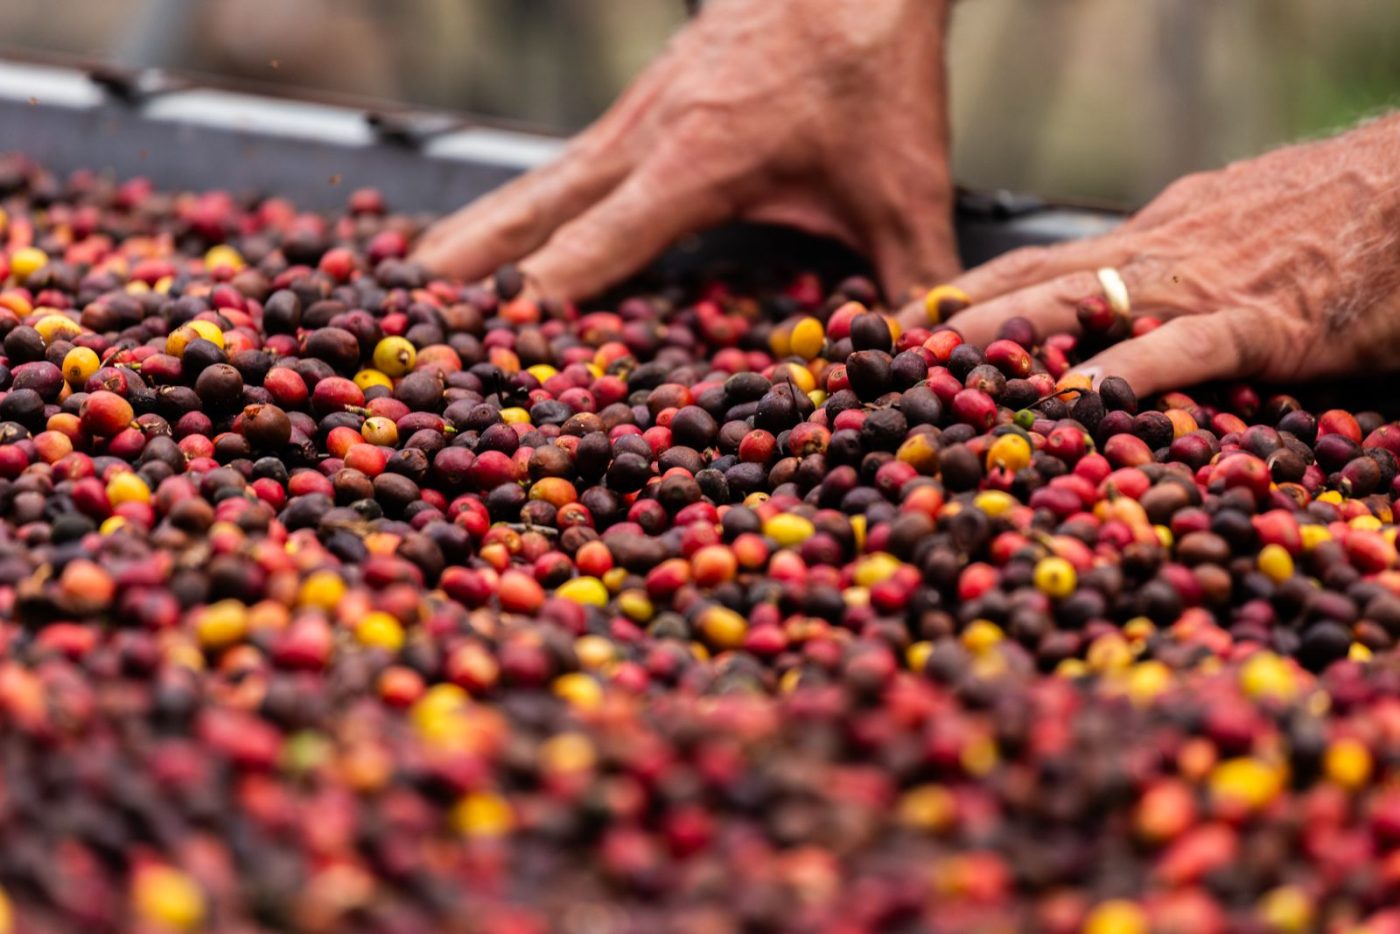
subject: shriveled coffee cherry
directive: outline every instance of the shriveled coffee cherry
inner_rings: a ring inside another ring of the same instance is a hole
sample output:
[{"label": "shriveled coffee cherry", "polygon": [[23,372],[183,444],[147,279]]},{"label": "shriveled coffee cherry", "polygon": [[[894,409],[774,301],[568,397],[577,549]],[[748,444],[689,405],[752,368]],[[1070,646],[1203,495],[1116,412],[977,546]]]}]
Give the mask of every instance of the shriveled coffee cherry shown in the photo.
[{"label": "shriveled coffee cherry", "polygon": [[255,404],[244,409],[242,415],[243,434],[256,450],[277,451],[287,444],[290,439],[292,428],[291,421],[283,410],[272,404]]}]

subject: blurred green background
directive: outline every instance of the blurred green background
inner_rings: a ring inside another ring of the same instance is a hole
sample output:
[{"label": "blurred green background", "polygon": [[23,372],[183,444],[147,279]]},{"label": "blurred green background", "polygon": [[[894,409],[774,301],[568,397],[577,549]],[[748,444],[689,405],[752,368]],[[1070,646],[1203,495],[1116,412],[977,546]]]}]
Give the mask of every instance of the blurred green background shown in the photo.
[{"label": "blurred green background", "polygon": [[[964,184],[1030,191],[1057,198],[1136,205],[1183,172],[1221,164],[1302,137],[1333,131],[1400,102],[1400,2],[1383,0],[964,0],[956,10],[950,44],[957,176]],[[502,116],[559,131],[576,129],[595,117],[684,21],[683,0],[7,0],[0,4],[0,48],[163,67],[249,83]]]}]

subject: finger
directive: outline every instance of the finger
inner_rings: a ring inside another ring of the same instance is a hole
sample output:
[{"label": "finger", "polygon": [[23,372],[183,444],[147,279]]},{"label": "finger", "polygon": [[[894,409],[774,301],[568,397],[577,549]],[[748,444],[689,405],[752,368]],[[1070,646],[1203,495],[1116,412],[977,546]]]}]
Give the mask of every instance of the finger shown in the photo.
[{"label": "finger", "polygon": [[1139,396],[1193,385],[1211,380],[1257,375],[1266,361],[1265,341],[1260,336],[1270,333],[1271,327],[1262,312],[1247,308],[1236,308],[1208,314],[1175,318],[1142,336],[1113,346],[1092,358],[1077,370],[1092,376],[1096,382],[1104,376],[1118,376],[1128,381]]},{"label": "finger", "polygon": [[967,292],[975,302],[980,303],[1083,270],[1092,270],[1100,267],[1125,265],[1138,251],[1133,240],[1116,233],[1111,233],[1100,237],[1049,246],[1025,247],[1003,255],[969,271],[951,283]]},{"label": "finger", "polygon": [[[918,224],[902,233],[887,229],[876,239],[873,250],[875,263],[883,290],[892,302],[902,302],[912,296],[920,283],[944,282],[954,277],[960,269],[952,228],[949,223]],[[927,324],[927,313],[919,324]]]},{"label": "finger", "polygon": [[1087,296],[1102,294],[1102,287],[1094,272],[1081,269],[1070,274],[1017,291],[993,300],[977,304],[953,316],[949,323],[969,342],[982,346],[995,339],[1002,325],[1011,318],[1023,317],[1033,322],[1042,335],[1057,333],[1076,333],[1079,329],[1075,306]]},{"label": "finger", "polygon": [[640,270],[682,234],[712,226],[734,215],[731,202],[714,191],[698,172],[684,173],[675,169],[675,159],[662,156],[642,167],[587,213],[560,228],[542,248],[522,262],[521,267],[533,289],[543,295],[569,300],[590,296]]},{"label": "finger", "polygon": [[606,196],[623,179],[628,165],[615,151],[601,150],[587,144],[574,146],[555,162],[520,177],[437,223],[420,241],[412,258],[443,274],[474,280],[489,274],[502,265],[519,259],[544,244],[556,229]]},{"label": "finger", "polygon": [[647,116],[670,86],[672,76],[684,60],[679,56],[665,55],[652,62],[601,117],[575,137],[562,155],[551,163],[514,180],[437,223],[420,239],[412,258],[445,273],[471,279],[487,275],[506,262],[515,261],[539,248],[559,228],[613,191],[635,164],[636,141],[643,133]]},{"label": "finger", "polygon": [[931,284],[948,282],[962,272],[954,229],[952,185],[945,166],[928,166],[922,158],[912,161],[891,153],[895,173],[876,185],[869,197],[855,199],[856,219],[865,232],[865,242],[885,295],[893,305],[908,301]]}]

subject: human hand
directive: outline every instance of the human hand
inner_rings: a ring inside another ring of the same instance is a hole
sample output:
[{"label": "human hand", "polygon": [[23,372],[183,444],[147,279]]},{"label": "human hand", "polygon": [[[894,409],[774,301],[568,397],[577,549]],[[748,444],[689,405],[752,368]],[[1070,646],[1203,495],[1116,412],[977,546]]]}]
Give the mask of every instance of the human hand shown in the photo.
[{"label": "human hand", "polygon": [[575,138],[557,161],[516,180],[439,222],[425,235],[413,257],[439,271],[475,280],[518,260],[528,283],[539,293],[573,300],[596,292],[636,272],[676,239],[687,233],[734,219],[779,223],[841,240],[870,256],[889,295],[902,299],[913,284],[944,280],[958,271],[951,221],[952,189],[946,159],[948,137],[942,43],[949,0],[713,0],[603,117]]},{"label": "human hand", "polygon": [[[1400,118],[1390,117],[1328,140],[1289,147],[1220,170],[1181,178],[1117,231],[1091,240],[1015,251],[973,270],[953,282],[976,302],[949,322],[971,342],[986,344],[1008,318],[1024,316],[1046,334],[1079,330],[1075,310],[1080,299],[1104,293],[1095,270],[1116,267],[1126,282],[1134,315],[1150,315],[1166,322],[1143,336],[1111,346],[1078,369],[1091,376],[1120,375],[1141,395],[1219,378],[1252,377],[1288,382],[1374,370],[1400,370]],[[929,324],[921,304],[901,313],[906,324]]]}]

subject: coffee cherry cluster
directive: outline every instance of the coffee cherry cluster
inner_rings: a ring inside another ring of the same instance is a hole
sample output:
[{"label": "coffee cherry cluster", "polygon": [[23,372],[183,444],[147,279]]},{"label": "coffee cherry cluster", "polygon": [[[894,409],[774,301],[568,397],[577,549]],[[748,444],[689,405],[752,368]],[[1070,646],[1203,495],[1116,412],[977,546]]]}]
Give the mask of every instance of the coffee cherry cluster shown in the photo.
[{"label": "coffee cherry cluster", "polygon": [[[1081,337],[1042,335],[1021,319],[981,350],[944,325],[902,331],[863,277],[827,286],[814,274],[665,283],[601,307],[536,300],[510,267],[482,285],[438,279],[405,257],[421,225],[360,190],[335,217],[223,192],[172,195],[83,173],[61,182],[23,159],[0,160],[0,931],[1030,930],[1098,934],[1400,930],[1400,590],[1394,509],[1400,425],[1238,385],[1140,400],[1122,379],[1089,386],[1071,367],[1105,342],[1153,327],[1085,302]],[[964,299],[947,288],[929,296],[934,317],[955,313]]]}]

